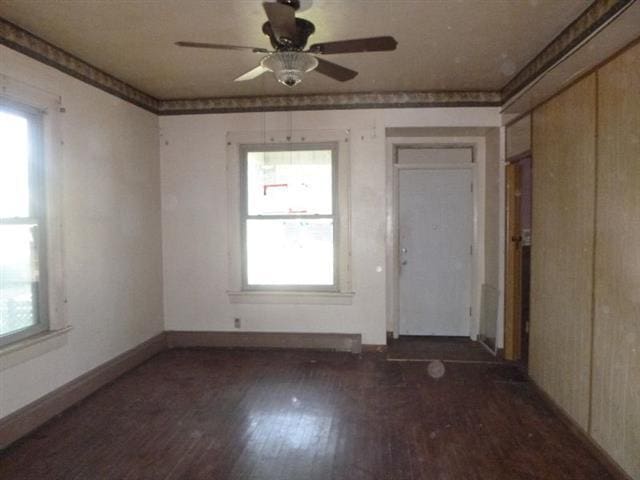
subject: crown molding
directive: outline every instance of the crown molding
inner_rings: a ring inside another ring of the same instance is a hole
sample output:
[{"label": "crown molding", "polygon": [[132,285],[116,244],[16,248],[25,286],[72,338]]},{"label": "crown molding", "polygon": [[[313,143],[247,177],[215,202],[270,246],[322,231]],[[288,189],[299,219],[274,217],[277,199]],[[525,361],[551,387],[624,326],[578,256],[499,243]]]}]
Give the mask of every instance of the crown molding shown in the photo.
[{"label": "crown molding", "polygon": [[550,68],[632,4],[636,0],[595,0],[580,16],[569,25],[499,91],[429,91],[407,92],[377,92],[265,96],[229,97],[182,99],[158,99],[101,70],[79,58],[0,17],[0,43],[89,84],[158,115],[170,115],[305,110],[446,107],[500,106],[526,87],[534,82]]},{"label": "crown molding", "polygon": [[511,79],[501,90],[502,102],[506,102],[542,75],[554,65],[566,57],[573,50],[587,40],[592,34],[615,18],[636,0],[596,0],[557,36],[532,60]]}]

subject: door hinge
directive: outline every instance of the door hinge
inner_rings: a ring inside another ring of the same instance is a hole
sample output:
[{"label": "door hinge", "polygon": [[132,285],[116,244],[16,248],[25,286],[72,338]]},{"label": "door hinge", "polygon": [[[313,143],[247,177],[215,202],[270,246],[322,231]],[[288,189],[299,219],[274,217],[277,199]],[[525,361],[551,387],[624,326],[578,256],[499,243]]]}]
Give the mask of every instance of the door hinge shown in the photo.
[{"label": "door hinge", "polygon": [[472,192],[474,191],[474,187],[472,182],[470,185],[470,191]]},{"label": "door hinge", "polygon": [[472,307],[469,307],[469,316],[472,317]]}]

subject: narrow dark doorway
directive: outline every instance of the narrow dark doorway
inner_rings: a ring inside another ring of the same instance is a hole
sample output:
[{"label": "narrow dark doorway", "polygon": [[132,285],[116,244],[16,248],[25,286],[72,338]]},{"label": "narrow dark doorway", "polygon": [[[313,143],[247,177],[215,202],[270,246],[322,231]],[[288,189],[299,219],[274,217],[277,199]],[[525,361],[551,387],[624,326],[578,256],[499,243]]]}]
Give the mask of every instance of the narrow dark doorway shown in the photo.
[{"label": "narrow dark doorway", "polygon": [[531,234],[532,182],[532,160],[530,155],[524,155],[509,161],[506,170],[506,236],[505,311],[505,358],[509,360],[520,361],[526,365],[528,361],[529,329],[530,316],[529,311],[530,300],[531,252],[532,238]]}]

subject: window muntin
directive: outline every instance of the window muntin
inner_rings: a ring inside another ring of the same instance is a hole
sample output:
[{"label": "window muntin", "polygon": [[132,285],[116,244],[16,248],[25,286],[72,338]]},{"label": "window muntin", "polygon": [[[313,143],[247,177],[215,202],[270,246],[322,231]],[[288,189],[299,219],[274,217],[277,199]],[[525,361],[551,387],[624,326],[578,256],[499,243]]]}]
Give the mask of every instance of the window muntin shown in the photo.
[{"label": "window muntin", "polygon": [[43,273],[45,262],[45,198],[42,155],[42,115],[26,107],[17,106],[0,101],[0,346],[48,329],[45,282]]},{"label": "window muntin", "polygon": [[246,147],[242,149],[242,177],[243,201],[242,210],[243,272],[243,285],[245,290],[337,290],[337,245],[338,241],[337,190],[337,147],[332,144],[317,145],[299,145]]}]

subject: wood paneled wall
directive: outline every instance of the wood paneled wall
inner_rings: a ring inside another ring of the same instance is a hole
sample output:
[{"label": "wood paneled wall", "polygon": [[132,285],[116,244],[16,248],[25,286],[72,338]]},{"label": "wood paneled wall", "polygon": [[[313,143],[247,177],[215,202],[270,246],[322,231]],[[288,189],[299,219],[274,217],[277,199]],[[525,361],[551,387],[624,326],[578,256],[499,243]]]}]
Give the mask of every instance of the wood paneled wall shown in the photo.
[{"label": "wood paneled wall", "polygon": [[588,429],[591,344],[594,235],[595,151],[594,145],[596,122],[595,90],[596,86],[595,75],[591,75],[540,108],[533,113],[533,190],[531,308],[530,331],[530,375],[584,430]]},{"label": "wood paneled wall", "polygon": [[640,44],[636,44],[593,73],[533,112],[533,233],[530,354],[530,373],[535,382],[614,460],[634,479],[640,479]]},{"label": "wood paneled wall", "polygon": [[596,441],[635,478],[640,479],[640,44],[601,68],[598,73],[598,95],[597,190],[594,332],[591,434]]}]

